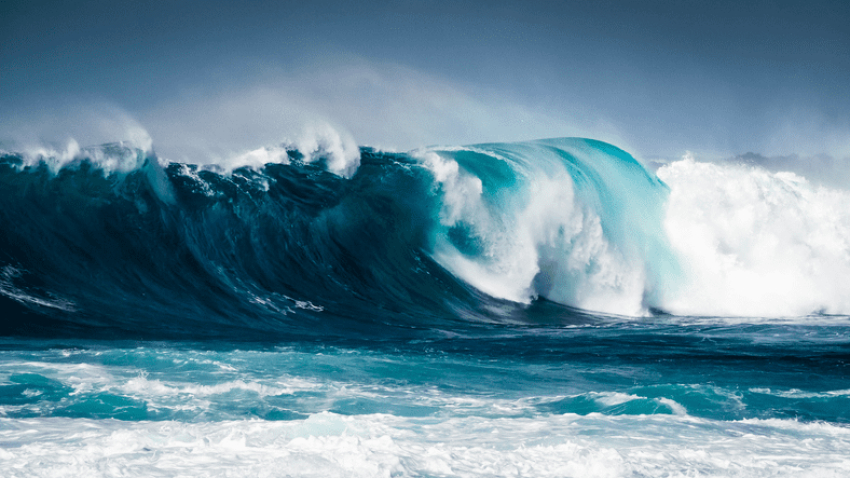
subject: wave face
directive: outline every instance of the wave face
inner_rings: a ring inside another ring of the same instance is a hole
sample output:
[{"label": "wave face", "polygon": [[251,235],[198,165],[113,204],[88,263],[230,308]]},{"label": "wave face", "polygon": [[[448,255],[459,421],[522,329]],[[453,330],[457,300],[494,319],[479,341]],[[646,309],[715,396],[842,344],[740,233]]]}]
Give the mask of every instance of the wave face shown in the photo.
[{"label": "wave face", "polygon": [[232,329],[263,331],[365,331],[388,324],[416,328],[451,323],[566,321],[582,316],[581,310],[638,317],[656,311],[692,315],[801,315],[815,312],[848,313],[850,301],[837,284],[850,277],[850,213],[844,212],[847,193],[814,188],[798,176],[743,167],[704,164],[688,159],[662,167],[656,177],[626,152],[605,143],[588,139],[566,138],[517,143],[502,143],[390,153],[360,148],[359,169],[341,168],[333,157],[307,157],[296,150],[263,150],[277,162],[233,169],[163,162],[151,152],[112,144],[60,154],[5,153],[0,160],[0,299],[11,312],[2,327],[14,332],[95,327],[101,330],[225,333]]}]

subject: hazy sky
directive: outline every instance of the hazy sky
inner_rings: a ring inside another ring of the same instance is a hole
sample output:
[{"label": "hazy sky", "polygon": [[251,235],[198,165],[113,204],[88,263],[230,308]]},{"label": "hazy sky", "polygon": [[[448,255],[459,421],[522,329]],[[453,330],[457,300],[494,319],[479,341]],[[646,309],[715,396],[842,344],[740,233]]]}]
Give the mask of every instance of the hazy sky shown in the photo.
[{"label": "hazy sky", "polygon": [[129,129],[145,129],[161,156],[194,159],[272,144],[297,135],[308,123],[328,123],[351,134],[358,143],[404,149],[425,145],[521,140],[555,136],[589,136],[613,142],[642,157],[678,157],[688,150],[709,154],[813,154],[850,155],[850,11],[849,1],[657,1],[503,2],[415,1],[366,3],[334,1],[275,2],[167,1],[4,1],[0,3],[0,140],[61,140],[73,135],[81,144],[122,139]]}]

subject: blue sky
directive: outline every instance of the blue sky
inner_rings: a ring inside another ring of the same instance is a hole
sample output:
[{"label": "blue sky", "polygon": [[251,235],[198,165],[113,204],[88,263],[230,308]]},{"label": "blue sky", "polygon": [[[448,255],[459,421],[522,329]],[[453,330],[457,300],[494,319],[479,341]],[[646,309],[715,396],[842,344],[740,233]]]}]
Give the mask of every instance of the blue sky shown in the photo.
[{"label": "blue sky", "polygon": [[709,156],[734,155],[751,151],[772,155],[824,153],[850,157],[850,2],[717,1],[463,2],[317,2],[123,1],[51,2],[7,0],[0,4],[0,139],[21,141],[77,139],[81,144],[121,139],[128,129],[145,129],[161,155],[191,160],[272,144],[299,134],[305,124],[328,123],[351,134],[358,143],[403,150],[423,145],[503,141],[581,135],[610,141],[642,157],[677,157],[689,150]]}]

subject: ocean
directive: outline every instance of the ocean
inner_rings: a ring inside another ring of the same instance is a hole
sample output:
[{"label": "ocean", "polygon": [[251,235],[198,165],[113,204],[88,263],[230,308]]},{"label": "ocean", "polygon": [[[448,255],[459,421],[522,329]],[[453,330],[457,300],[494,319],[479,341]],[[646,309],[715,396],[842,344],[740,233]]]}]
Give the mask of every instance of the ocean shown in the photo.
[{"label": "ocean", "polygon": [[735,162],[702,162],[692,157],[649,167],[615,146],[586,138],[559,138],[524,142],[424,148],[412,151],[263,148],[226,162],[203,165],[168,161],[149,148],[123,144],[0,152],[0,469],[4,477],[76,476],[417,477],[850,477],[850,292],[850,192],[812,182],[803,175]]}]

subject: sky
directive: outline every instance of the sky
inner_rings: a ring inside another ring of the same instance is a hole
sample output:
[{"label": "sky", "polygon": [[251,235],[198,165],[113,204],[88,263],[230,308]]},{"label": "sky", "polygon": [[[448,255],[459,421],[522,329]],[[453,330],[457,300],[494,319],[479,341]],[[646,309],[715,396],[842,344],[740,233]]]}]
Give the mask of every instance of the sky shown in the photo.
[{"label": "sky", "polygon": [[690,151],[710,158],[745,154],[850,157],[850,11],[849,1],[562,1],[412,1],[363,3],[321,0],[306,2],[143,1],[0,1],[0,143],[77,141],[85,145],[149,135],[158,154],[170,159],[201,162],[292,139],[327,124],[363,145],[402,150],[428,145],[449,145],[581,135],[608,141],[642,158],[677,158]]}]

